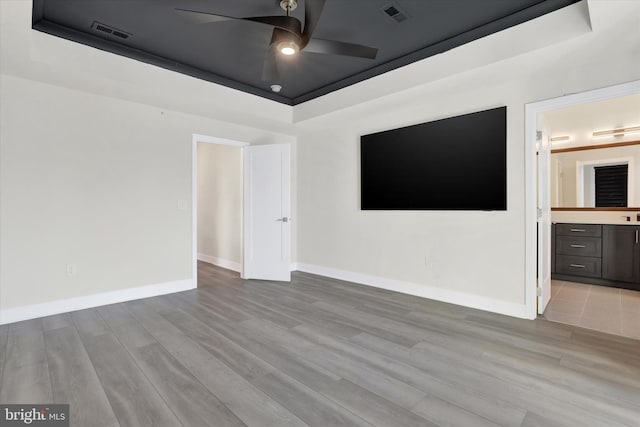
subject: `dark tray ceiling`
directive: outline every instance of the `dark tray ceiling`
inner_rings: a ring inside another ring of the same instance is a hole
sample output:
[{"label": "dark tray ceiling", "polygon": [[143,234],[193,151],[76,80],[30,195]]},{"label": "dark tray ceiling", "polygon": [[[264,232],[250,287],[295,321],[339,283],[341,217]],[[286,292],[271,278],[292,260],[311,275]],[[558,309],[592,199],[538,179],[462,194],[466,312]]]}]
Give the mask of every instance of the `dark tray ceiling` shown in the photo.
[{"label": "dark tray ceiling", "polygon": [[[262,67],[271,35],[270,27],[245,21],[228,21],[196,25],[187,23],[174,11],[176,7],[236,17],[284,15],[278,0],[211,1],[207,0],[33,0],[33,29],[195,77],[291,105],[295,105],[383,73],[442,52],[578,2],[573,0],[328,0],[313,36],[377,47],[379,51],[375,60],[305,52],[278,62],[281,72],[279,82],[262,82]],[[383,11],[392,5],[406,15],[406,19],[399,23]],[[95,21],[123,32],[118,35],[109,35],[92,28]],[[304,0],[299,0],[300,4],[292,15],[304,22]],[[279,95],[270,90],[271,83],[283,85]]]}]

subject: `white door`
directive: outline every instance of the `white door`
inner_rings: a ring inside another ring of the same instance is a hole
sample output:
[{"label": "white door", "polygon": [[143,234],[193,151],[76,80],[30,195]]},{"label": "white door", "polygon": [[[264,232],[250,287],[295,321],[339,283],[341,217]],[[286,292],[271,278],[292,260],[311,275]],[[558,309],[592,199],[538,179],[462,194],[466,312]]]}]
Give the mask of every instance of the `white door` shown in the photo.
[{"label": "white door", "polygon": [[550,150],[551,150],[548,132],[545,130],[538,133],[539,137],[538,142],[538,250],[538,301],[537,305],[539,314],[543,313],[549,303],[551,295],[551,211],[550,201],[551,199],[550,174]]},{"label": "white door", "polygon": [[254,279],[290,281],[290,236],[291,232],[290,203],[290,146],[286,144],[275,144],[273,145],[250,146],[243,148],[244,247],[243,252],[243,268],[242,277],[246,279]]}]

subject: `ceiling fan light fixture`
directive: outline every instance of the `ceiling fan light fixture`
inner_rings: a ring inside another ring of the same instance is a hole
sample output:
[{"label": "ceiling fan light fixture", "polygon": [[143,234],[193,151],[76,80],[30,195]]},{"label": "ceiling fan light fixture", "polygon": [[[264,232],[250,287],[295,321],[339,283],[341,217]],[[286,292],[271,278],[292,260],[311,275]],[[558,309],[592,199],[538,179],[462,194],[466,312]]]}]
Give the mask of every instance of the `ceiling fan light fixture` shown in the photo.
[{"label": "ceiling fan light fixture", "polygon": [[299,48],[298,44],[292,41],[281,41],[277,46],[278,51],[284,55],[289,56],[296,54],[299,50]]}]

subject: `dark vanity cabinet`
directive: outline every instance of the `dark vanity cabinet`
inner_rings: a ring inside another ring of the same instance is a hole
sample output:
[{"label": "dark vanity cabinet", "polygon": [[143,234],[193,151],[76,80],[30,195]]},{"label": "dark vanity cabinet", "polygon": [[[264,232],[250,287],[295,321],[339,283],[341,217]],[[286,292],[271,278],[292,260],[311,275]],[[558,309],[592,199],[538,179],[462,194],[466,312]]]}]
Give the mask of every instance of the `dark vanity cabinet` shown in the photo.
[{"label": "dark vanity cabinet", "polygon": [[556,257],[555,255],[556,251],[555,246],[556,248],[556,224],[552,222],[551,229],[551,273],[552,275],[556,273]]},{"label": "dark vanity cabinet", "polygon": [[606,256],[603,260],[603,266],[602,275],[604,279],[632,283],[636,284],[635,289],[640,289],[640,226],[624,225],[603,225],[603,250]]},{"label": "dark vanity cabinet", "polygon": [[554,243],[552,251],[555,267],[552,271],[552,278],[557,279],[640,290],[640,225],[574,224],[557,223],[554,228]]},{"label": "dark vanity cabinet", "polygon": [[602,260],[602,226],[598,224],[556,224],[555,249],[556,264],[555,269],[556,273],[575,276],[601,278]]}]

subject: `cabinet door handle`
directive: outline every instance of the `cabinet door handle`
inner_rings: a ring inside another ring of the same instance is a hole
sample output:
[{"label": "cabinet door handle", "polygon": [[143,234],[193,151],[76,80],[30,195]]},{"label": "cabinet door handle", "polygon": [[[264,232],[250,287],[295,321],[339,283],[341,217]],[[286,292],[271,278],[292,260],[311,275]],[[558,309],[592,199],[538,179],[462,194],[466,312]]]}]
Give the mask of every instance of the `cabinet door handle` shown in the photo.
[{"label": "cabinet door handle", "polygon": [[585,265],[575,264],[570,264],[570,267],[579,268],[585,268]]},{"label": "cabinet door handle", "polygon": [[584,232],[587,230],[583,229],[571,228],[570,231],[573,232]]},{"label": "cabinet door handle", "polygon": [[587,246],[583,245],[571,244],[570,247],[575,248],[584,248]]},{"label": "cabinet door handle", "polygon": [[635,243],[638,244],[639,242],[639,230],[636,229],[635,232]]}]

